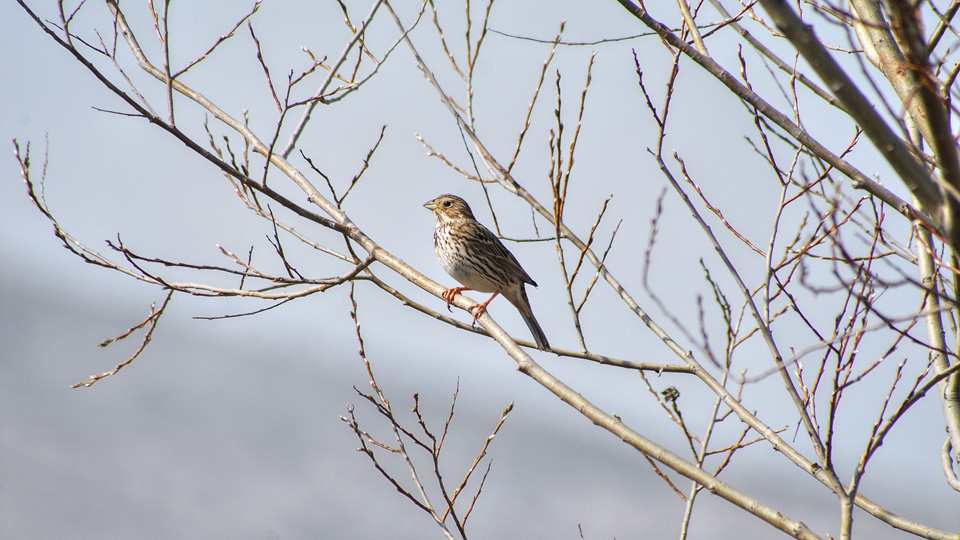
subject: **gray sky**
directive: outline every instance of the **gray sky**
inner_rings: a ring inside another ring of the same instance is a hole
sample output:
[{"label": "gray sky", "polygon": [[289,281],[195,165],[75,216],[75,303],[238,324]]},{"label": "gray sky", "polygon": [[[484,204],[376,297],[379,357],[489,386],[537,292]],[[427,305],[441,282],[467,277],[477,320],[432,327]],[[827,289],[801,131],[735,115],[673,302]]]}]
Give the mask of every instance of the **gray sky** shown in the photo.
[{"label": "gray sky", "polygon": [[[253,243],[263,265],[273,268],[266,224],[241,207],[222,175],[167,135],[141,121],[92,109],[126,110],[8,1],[0,7],[0,141],[8,147],[0,166],[0,368],[0,537],[6,539],[105,538],[440,538],[436,526],[377,474],[340,418],[352,402],[365,428],[389,440],[389,430],[352,388],[369,389],[357,349],[346,288],[335,289],[253,317],[216,321],[191,319],[267,307],[242,301],[175,297],[146,352],[124,371],[85,390],[68,386],[111,368],[134,351],[142,334],[102,350],[95,345],[141,321],[163,291],[82,262],[63,249],[25,194],[10,141],[31,142],[34,180],[39,180],[48,138],[47,202],[65,229],[96,250],[120,234],[127,245],[145,255],[227,266],[215,244],[244,255]],[[380,384],[407,421],[414,391],[434,428],[440,428],[459,379],[460,397],[443,465],[451,483],[466,469],[508,403],[516,407],[490,448],[493,468],[467,531],[475,538],[579,538],[578,523],[586,539],[675,537],[684,506],[636,452],[582,418],[517,370],[494,342],[435,323],[364,284],[357,293],[367,350]],[[459,134],[402,46],[367,88],[336,106],[319,109],[301,147],[341,187],[355,174],[383,124],[388,125],[384,143],[346,206],[352,218],[387,249],[442,283],[452,283],[432,257],[432,216],[420,205],[442,192],[455,192],[470,200],[481,221],[493,225],[480,188],[465,183],[426,152],[416,133],[460,164],[467,163]],[[563,72],[565,114],[576,108],[590,53],[598,51],[581,147],[571,189],[579,199],[569,222],[587,232],[604,198],[613,193],[612,214],[625,218],[610,262],[640,291],[638,269],[663,180],[645,150],[655,131],[637,92],[631,47],[636,49],[654,89],[662,90],[668,59],[658,41],[648,38],[607,46],[562,49],[557,65]],[[941,528],[956,528],[954,496],[939,478],[940,406],[931,399],[916,407],[872,465],[884,473],[869,477],[864,492],[900,515]],[[702,96],[716,86],[688,66],[677,100],[675,144],[692,167],[712,168],[719,186],[733,185],[763,164],[728,162],[732,152],[743,153],[749,123],[732,97],[723,105]],[[479,69],[478,123],[501,153],[510,152],[548,47],[490,33]],[[337,56],[347,35],[337,3],[296,6],[267,2],[253,23],[276,81],[306,64],[301,45],[321,56]],[[838,512],[832,495],[760,446],[746,450],[723,479],[816,529],[836,533]],[[663,417],[637,375],[540,354],[535,358],[592,400],[683,453],[685,442]],[[246,28],[185,80],[233,115],[249,108],[255,128],[270,126],[276,115]],[[629,35],[643,31],[615,4],[552,3],[550,9],[508,1],[494,6],[493,29],[552,39],[564,19],[570,41]],[[709,252],[675,199],[668,198],[658,256],[670,259],[651,273],[681,317],[694,313],[696,293],[675,285],[700,277],[698,258]],[[674,361],[655,337],[626,315],[608,288],[598,285],[585,327],[592,346],[609,355]],[[512,243],[510,247],[541,286],[528,294],[552,344],[576,348],[552,243]],[[227,30],[241,8],[210,3],[187,16],[174,3],[175,59],[191,58]],[[710,496],[700,498],[692,538],[737,538],[776,534],[767,525]],[[541,200],[548,201],[546,135],[556,99],[550,75],[517,174]],[[339,274],[344,268],[288,239],[286,247],[301,271],[315,278]],[[497,193],[499,223],[507,236],[531,237],[529,212]],[[451,92],[462,92],[436,52],[435,34],[426,22],[413,36]],[[654,384],[679,387],[694,418],[710,404],[706,396],[684,377],[663,375]],[[684,140],[683,128],[705,120],[729,124],[737,136],[705,137],[709,144]],[[82,9],[74,30],[94,41],[92,23],[108,39],[102,2]],[[498,299],[490,311],[507,330],[527,340],[526,329],[507,303]],[[142,4],[124,5],[146,48],[156,52]],[[177,110],[185,131],[202,135],[202,117],[185,102]],[[418,301],[439,309],[440,301],[389,275],[393,284]],[[754,407],[780,396],[773,380],[756,384]],[[339,248],[336,234],[296,221],[298,230]],[[369,42],[378,51],[394,36],[383,16]],[[858,515],[858,532],[898,537],[865,515]],[[129,74],[156,100],[162,91],[128,65]],[[796,427],[795,418],[784,410],[770,425]],[[388,455],[383,460],[405,482],[410,476]],[[743,229],[762,233],[769,224],[760,216]],[[734,194],[718,188],[715,202],[733,202]],[[617,220],[609,219],[599,230],[605,242]],[[841,453],[851,464],[859,447],[852,444]],[[356,22],[368,8],[358,3],[351,9]]]}]

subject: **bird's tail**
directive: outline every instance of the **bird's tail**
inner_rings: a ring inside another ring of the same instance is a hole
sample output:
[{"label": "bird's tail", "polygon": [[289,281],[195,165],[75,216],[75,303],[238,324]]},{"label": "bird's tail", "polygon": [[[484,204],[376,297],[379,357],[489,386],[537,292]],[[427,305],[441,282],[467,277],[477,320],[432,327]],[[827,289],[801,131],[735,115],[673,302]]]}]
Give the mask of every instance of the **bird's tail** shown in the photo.
[{"label": "bird's tail", "polygon": [[520,289],[520,301],[514,302],[512,298],[506,297],[515,305],[529,329],[537,345],[538,349],[545,351],[550,349],[549,343],[543,330],[534,316],[523,286]]},{"label": "bird's tail", "polygon": [[530,330],[536,342],[539,349],[545,351],[550,349],[550,346],[542,329],[535,318],[531,313],[529,316],[525,315],[522,316],[524,321]]}]

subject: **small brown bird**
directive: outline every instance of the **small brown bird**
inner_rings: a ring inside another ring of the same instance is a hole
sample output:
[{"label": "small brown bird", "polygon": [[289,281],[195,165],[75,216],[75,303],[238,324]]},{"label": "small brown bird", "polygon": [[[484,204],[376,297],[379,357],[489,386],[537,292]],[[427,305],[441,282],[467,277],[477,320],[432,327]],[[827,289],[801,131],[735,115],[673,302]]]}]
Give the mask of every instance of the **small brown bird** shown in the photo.
[{"label": "small brown bird", "polygon": [[536,282],[524,271],[517,260],[495,235],[475,219],[468,204],[459,197],[447,193],[423,205],[432,211],[437,220],[434,236],[434,242],[437,257],[444,270],[464,286],[448,289],[443,296],[449,306],[454,296],[465,289],[494,294],[487,301],[477,306],[474,313],[474,323],[496,296],[501,294],[516,307],[530,330],[540,350],[548,350],[550,346],[544,333],[534,316],[525,291],[525,282],[537,287]]}]

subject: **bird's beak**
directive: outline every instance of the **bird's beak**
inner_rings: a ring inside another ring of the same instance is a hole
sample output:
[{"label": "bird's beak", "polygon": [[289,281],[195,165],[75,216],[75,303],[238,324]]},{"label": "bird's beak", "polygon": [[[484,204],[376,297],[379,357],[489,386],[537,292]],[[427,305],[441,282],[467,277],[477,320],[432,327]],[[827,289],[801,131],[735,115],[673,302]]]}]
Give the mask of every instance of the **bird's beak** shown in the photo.
[{"label": "bird's beak", "polygon": [[436,210],[437,206],[436,207],[436,202],[432,200],[424,204],[423,206],[428,209],[432,211]]}]

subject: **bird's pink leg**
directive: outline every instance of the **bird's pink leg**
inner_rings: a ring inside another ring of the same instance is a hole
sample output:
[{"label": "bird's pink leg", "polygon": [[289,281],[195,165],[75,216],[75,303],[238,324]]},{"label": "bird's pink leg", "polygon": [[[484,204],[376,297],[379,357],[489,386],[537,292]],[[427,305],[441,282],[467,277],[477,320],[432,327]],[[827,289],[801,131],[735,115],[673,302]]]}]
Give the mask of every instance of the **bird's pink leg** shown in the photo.
[{"label": "bird's pink leg", "polygon": [[446,301],[446,304],[448,311],[452,312],[450,305],[456,295],[460,293],[465,290],[472,290],[466,287],[456,287],[445,290],[441,297]]},{"label": "bird's pink leg", "polygon": [[486,310],[488,306],[496,296],[500,294],[498,290],[487,301],[472,308],[472,310],[475,310],[473,320],[471,324],[476,324],[477,318],[483,314]]}]

